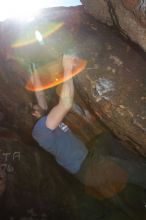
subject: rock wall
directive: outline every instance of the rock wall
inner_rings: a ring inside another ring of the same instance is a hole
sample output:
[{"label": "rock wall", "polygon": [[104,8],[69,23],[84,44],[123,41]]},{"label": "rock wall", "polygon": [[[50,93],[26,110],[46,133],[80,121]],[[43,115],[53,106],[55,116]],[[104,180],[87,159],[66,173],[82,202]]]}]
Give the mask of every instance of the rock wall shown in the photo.
[{"label": "rock wall", "polygon": [[92,15],[97,19],[109,25],[114,25],[118,28],[121,33],[128,37],[133,41],[140,45],[143,49],[145,52],[146,48],[146,39],[145,35],[146,25],[146,17],[145,13],[146,7],[146,1],[140,0],[98,0],[100,1],[92,0],[80,0],[83,4],[86,11]]}]

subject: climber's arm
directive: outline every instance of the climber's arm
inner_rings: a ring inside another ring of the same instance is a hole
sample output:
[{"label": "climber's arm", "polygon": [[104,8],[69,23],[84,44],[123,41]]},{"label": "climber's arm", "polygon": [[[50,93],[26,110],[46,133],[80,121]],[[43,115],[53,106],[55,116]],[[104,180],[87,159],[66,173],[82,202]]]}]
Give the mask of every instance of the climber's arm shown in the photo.
[{"label": "climber's arm", "polygon": [[72,71],[74,64],[74,57],[68,55],[64,55],[63,58],[64,76],[65,79],[69,78],[71,78],[64,82],[61,91],[59,101],[59,103],[54,107],[52,109],[49,113],[47,117],[46,124],[47,127],[53,130],[54,129],[58,126],[65,116],[69,111],[72,107],[74,96],[74,88],[72,76]]}]

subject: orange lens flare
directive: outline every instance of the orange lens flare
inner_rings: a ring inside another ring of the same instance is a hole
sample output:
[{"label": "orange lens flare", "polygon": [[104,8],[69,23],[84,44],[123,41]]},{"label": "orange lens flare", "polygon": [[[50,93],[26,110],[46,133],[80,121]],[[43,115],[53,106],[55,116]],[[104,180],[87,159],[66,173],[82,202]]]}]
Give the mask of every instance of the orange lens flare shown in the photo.
[{"label": "orange lens flare", "polygon": [[64,77],[63,71],[62,64],[61,62],[50,64],[44,65],[46,66],[41,67],[36,70],[39,77],[41,83],[40,84],[42,85],[34,85],[33,82],[33,76],[32,74],[25,87],[25,88],[30,91],[39,91],[51,88],[58,85],[63,82],[75,76],[85,69],[87,62],[87,61],[82,59],[78,59],[76,63],[76,67],[74,67],[71,73],[65,78]]},{"label": "orange lens flare", "polygon": [[87,171],[84,178],[85,185],[85,189],[87,193],[96,198],[99,199],[111,198],[115,196],[124,189],[127,183],[127,179],[128,177],[127,172],[123,169],[115,162],[110,159],[109,159],[103,158],[105,159],[101,159],[101,161],[98,159],[93,162],[90,167],[88,167]]}]

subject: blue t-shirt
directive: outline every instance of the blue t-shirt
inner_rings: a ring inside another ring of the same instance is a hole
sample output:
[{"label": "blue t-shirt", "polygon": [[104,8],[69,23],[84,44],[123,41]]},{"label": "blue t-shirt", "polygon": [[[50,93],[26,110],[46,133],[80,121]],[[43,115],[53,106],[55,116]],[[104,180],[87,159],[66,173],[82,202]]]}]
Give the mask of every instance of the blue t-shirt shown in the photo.
[{"label": "blue t-shirt", "polygon": [[40,146],[49,152],[55,157],[57,162],[66,169],[70,172],[74,174],[78,172],[82,163],[86,157],[88,152],[87,148],[85,146],[81,140],[74,135],[68,127],[68,126],[63,123],[59,123],[61,124],[54,130],[52,130],[46,127],[46,122],[47,116],[45,116],[38,120],[33,129],[32,134],[32,135],[37,142],[38,142]]}]

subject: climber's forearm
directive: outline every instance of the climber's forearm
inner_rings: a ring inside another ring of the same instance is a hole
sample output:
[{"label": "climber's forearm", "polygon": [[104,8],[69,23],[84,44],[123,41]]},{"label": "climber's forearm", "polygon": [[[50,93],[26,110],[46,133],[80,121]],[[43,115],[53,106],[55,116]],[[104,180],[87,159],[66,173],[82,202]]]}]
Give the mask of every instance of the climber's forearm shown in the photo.
[{"label": "climber's forearm", "polygon": [[[38,104],[42,109],[47,110],[48,107],[47,104],[45,97],[45,94],[43,90],[39,91],[35,91],[35,93]],[[38,88],[42,86],[40,79],[38,75],[38,74],[37,70],[34,64],[32,64],[32,78],[34,86],[36,86]]]},{"label": "climber's forearm", "polygon": [[64,75],[65,78],[69,76],[71,77],[70,79],[64,82],[62,88],[59,101],[60,102],[58,103],[63,105],[65,109],[71,109],[73,104],[74,96],[74,86],[72,76],[69,75],[73,73],[69,72],[65,72]]},{"label": "climber's forearm", "polygon": [[[46,125],[48,128],[54,130],[60,123],[72,107],[74,95],[74,88],[72,76],[72,71],[74,63],[74,61],[72,57],[65,55],[63,57],[64,76],[64,81],[60,94],[59,103],[51,110],[47,116]],[[68,81],[65,81],[66,80]]]},{"label": "climber's forearm", "polygon": [[73,80],[71,79],[63,83],[63,85],[60,96],[59,103],[51,109],[51,110],[47,116],[46,125],[48,128],[54,130],[60,123],[69,111],[71,108],[73,103],[74,91]]},{"label": "climber's forearm", "polygon": [[35,93],[37,100],[38,104],[42,109],[47,110],[48,109],[47,102],[46,101],[44,92],[40,91],[36,91]]}]

